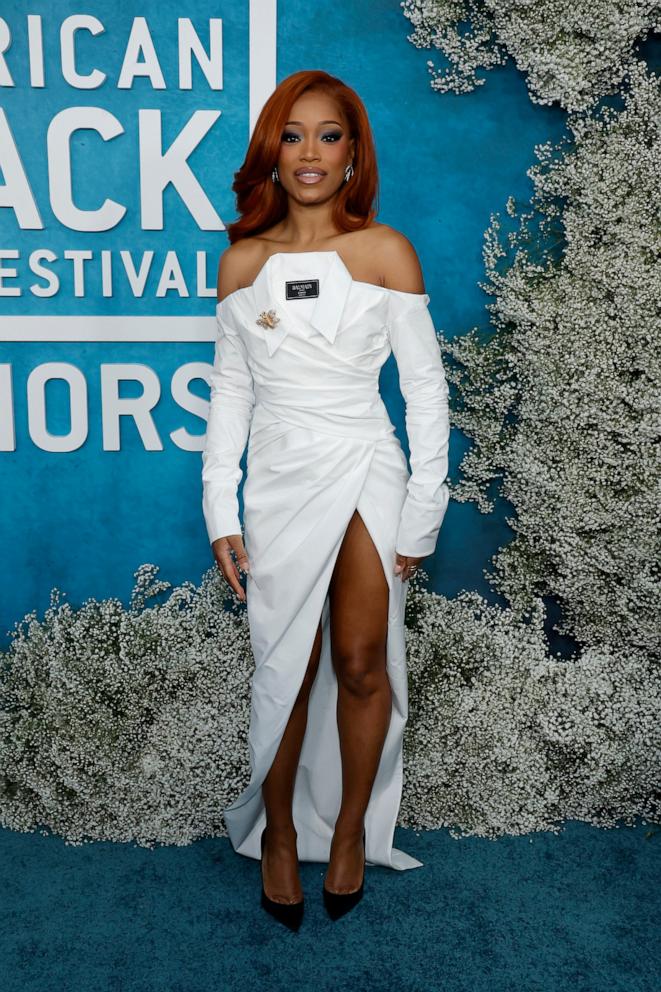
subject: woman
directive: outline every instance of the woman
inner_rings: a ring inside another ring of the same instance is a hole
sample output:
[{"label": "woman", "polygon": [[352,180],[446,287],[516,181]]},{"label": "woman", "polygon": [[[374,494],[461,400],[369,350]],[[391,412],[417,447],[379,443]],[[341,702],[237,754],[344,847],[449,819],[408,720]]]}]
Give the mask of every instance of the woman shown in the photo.
[{"label": "woman", "polygon": [[[262,906],[294,929],[299,925],[304,904],[297,859],[328,862],[323,888],[324,903],[333,919],[353,906],[362,895],[365,863],[407,869],[423,863],[392,846],[402,787],[402,742],[408,707],[404,623],[406,584],[424,558],[433,552],[449,498],[446,483],[449,430],[446,381],[417,256],[406,236],[374,220],[377,179],[374,147],[365,107],[354,91],[324,71],[301,71],[282,81],[261,110],[244,162],[233,183],[241,218],[228,228],[231,244],[221,257],[218,276],[218,329],[203,466],[203,509],[213,553],[226,580],[247,605],[254,664],[250,729],[251,780],[223,815],[235,851],[262,860]],[[411,473],[379,393],[378,374],[392,349],[397,361],[411,455]],[[244,545],[238,513],[239,463],[249,436],[244,493]],[[238,568],[248,576],[244,594]]]}]

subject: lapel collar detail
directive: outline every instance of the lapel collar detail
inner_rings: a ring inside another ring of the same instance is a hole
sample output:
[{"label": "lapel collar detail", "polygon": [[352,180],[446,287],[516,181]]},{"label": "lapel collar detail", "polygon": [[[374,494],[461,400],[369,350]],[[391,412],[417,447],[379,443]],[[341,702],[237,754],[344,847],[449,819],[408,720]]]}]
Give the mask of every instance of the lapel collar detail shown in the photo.
[{"label": "lapel collar detail", "polygon": [[333,345],[337,331],[353,279],[336,251],[321,282],[320,294],[311,315],[310,322]]},{"label": "lapel collar detail", "polygon": [[[295,316],[296,301],[285,301],[283,267],[286,263],[286,253],[278,253],[271,255],[257,276],[253,285],[254,293],[254,317],[255,323],[262,312],[274,309],[279,320],[274,327],[265,327],[258,325],[267,347],[268,355],[272,356],[294,325],[313,326],[333,345],[352,282],[352,278],[338,253],[334,251],[326,271],[320,273],[320,294],[308,320]],[[327,254],[326,252],[308,254]]]}]

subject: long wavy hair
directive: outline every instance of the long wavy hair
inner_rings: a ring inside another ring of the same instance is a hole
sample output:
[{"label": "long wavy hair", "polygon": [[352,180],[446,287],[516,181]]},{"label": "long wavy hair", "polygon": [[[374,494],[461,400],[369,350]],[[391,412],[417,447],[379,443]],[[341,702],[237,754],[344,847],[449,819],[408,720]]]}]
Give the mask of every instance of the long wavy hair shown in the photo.
[{"label": "long wavy hair", "polygon": [[374,142],[365,106],[357,93],[338,78],[322,70],[300,70],[282,80],[263,106],[254,128],[244,161],[234,176],[232,188],[236,195],[236,203],[239,219],[227,227],[230,243],[259,233],[271,227],[286,216],[288,209],[288,195],[281,185],[272,181],[271,173],[278,160],[283,130],[293,105],[302,93],[312,89],[321,91],[336,101],[349,123],[350,137],[355,138],[354,172],[349,181],[340,187],[333,206],[332,221],[340,231],[356,230],[369,225],[378,212],[378,175]]}]

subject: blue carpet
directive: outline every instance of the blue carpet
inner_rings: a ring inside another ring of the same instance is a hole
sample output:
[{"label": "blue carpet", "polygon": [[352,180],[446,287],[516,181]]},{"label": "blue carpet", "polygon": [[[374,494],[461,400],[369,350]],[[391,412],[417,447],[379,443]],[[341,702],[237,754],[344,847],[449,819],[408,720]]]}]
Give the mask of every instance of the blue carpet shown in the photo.
[{"label": "blue carpet", "polygon": [[343,992],[571,992],[658,992],[661,988],[661,829],[647,823],[605,830],[570,821],[561,834],[537,833],[522,837],[452,839],[446,830],[418,833],[397,828],[394,843],[426,863],[405,873],[377,867],[367,868],[364,899],[353,912],[336,923],[326,918],[319,892],[325,865],[302,863],[301,876],[308,904],[300,933],[290,933],[259,908],[259,862],[234,853],[227,838],[207,839],[185,848],[165,847],[150,851],[130,845],[102,843],[73,847],[54,837],[0,830],[0,888],[3,904],[0,927],[0,986],[4,992],[229,992],[236,990]]}]

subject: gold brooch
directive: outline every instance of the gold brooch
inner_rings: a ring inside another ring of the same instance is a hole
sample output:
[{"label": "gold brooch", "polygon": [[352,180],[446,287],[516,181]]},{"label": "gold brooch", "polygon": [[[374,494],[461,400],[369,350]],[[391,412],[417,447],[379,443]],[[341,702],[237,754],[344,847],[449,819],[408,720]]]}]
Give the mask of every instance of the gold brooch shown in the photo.
[{"label": "gold brooch", "polygon": [[273,328],[280,320],[273,308],[267,311],[262,311],[259,318],[255,322],[265,328]]}]

